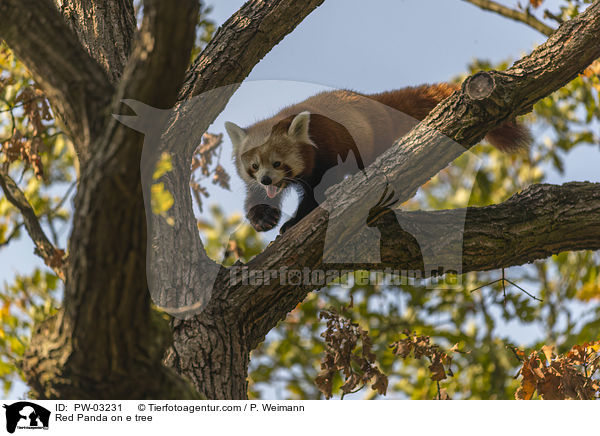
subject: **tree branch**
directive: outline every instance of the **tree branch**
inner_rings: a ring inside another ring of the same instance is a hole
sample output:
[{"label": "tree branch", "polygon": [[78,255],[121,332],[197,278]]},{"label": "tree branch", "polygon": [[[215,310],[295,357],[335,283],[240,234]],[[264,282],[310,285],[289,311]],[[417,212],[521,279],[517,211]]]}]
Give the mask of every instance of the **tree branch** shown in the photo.
[{"label": "tree branch", "polygon": [[545,35],[549,36],[554,33],[555,29],[547,25],[528,12],[521,11],[509,8],[503,5],[490,0],[462,0],[477,6],[484,10],[491,11],[513,20],[524,23]]},{"label": "tree branch", "polygon": [[0,38],[4,39],[22,62],[26,65],[47,96],[57,117],[64,125],[67,133],[73,141],[79,158],[84,163],[89,157],[89,146],[91,138],[96,136],[102,128],[103,122],[99,123],[97,115],[106,108],[114,92],[107,75],[99,65],[85,51],[74,33],[67,25],[51,0],[3,0],[0,4]]},{"label": "tree branch", "polygon": [[45,234],[31,205],[27,200],[24,194],[5,170],[0,166],[0,185],[8,201],[19,210],[23,217],[25,227],[36,247],[35,254],[41,257],[48,266],[64,281],[65,277],[63,268],[64,266],[64,251],[56,248],[52,244]]},{"label": "tree branch", "polygon": [[136,28],[136,21],[132,0],[53,0],[69,26],[77,35],[80,42],[85,48],[90,56],[95,59],[107,74],[111,82],[115,83],[120,78],[130,53]]},{"label": "tree branch", "polygon": [[[381,264],[352,264],[353,269],[369,270],[387,268],[422,272],[424,277],[443,274],[448,271],[424,270],[423,253],[433,247],[440,252],[457,258],[460,273],[492,270],[529,263],[565,251],[600,250],[600,183],[572,182],[562,185],[539,184],[531,186],[500,204],[483,207],[436,211],[395,212],[380,216],[376,224],[381,233]],[[349,269],[349,265],[327,264],[327,268]]]},{"label": "tree branch", "polygon": [[144,15],[141,27],[136,36],[134,48],[131,57],[126,66],[123,77],[119,85],[117,100],[124,98],[138,100],[153,107],[169,108],[174,105],[186,71],[194,41],[197,18],[199,10],[199,0],[188,0],[178,3],[176,8],[170,1],[160,0],[145,0],[144,5]]}]

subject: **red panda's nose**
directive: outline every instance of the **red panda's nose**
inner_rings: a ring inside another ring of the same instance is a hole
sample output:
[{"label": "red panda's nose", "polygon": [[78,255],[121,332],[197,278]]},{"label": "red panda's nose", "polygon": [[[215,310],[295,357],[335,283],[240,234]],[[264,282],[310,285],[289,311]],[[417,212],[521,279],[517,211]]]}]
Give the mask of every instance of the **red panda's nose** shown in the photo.
[{"label": "red panda's nose", "polygon": [[271,178],[267,176],[263,176],[261,180],[261,183],[264,185],[270,185],[272,183],[272,179]]}]

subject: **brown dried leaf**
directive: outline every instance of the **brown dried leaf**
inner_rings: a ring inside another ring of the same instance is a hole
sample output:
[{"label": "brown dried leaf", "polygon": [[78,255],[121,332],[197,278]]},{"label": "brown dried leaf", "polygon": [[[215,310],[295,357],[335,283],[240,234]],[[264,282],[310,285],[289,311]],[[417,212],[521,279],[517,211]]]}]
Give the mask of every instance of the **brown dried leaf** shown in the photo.
[{"label": "brown dried leaf", "polygon": [[320,313],[320,318],[327,320],[325,331],[321,335],[325,341],[325,350],[321,365],[322,370],[315,382],[321,392],[323,392],[326,398],[330,398],[332,394],[332,381],[335,374],[341,372],[344,378],[344,383],[341,388],[342,394],[347,394],[363,387],[372,382],[372,388],[381,394],[385,394],[387,389],[387,378],[376,365],[376,356],[372,351],[372,343],[367,332],[357,324],[342,316],[334,310],[331,309]]},{"label": "brown dried leaf", "polygon": [[546,358],[547,362],[551,362],[552,360],[554,349],[555,347],[552,345],[544,345],[542,348],[542,350]]},{"label": "brown dried leaf", "polygon": [[572,363],[577,364],[583,364],[587,362],[587,347],[580,345],[576,345],[571,348],[572,349],[568,352],[567,357]]},{"label": "brown dried leaf", "polygon": [[436,352],[432,358],[432,364],[428,367],[431,373],[431,379],[435,381],[440,381],[446,379],[446,373],[440,355]]},{"label": "brown dried leaf", "polygon": [[385,395],[387,391],[388,383],[388,378],[382,373],[380,373],[376,375],[376,379],[375,383],[372,384],[372,389],[377,391],[380,395]]},{"label": "brown dried leaf", "polygon": [[222,166],[220,164],[215,168],[213,178],[213,184],[217,184],[223,188],[224,189],[230,190],[230,184],[229,186],[230,177]]},{"label": "brown dried leaf", "polygon": [[515,398],[518,400],[530,400],[533,396],[535,392],[537,382],[530,368],[530,359],[524,361],[519,373],[523,376],[521,383],[515,394]]},{"label": "brown dried leaf", "polygon": [[65,254],[65,251],[61,249],[55,249],[53,255],[45,260],[45,264],[51,268],[62,268]]}]

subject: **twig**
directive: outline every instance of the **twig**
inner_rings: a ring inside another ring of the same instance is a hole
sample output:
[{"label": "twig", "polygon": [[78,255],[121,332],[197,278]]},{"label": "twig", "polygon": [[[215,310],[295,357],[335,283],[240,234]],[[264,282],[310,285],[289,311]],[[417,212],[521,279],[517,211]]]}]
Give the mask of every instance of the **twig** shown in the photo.
[{"label": "twig", "polygon": [[489,282],[476,288],[469,291],[471,293],[472,293],[485,287],[493,284],[498,282],[502,280],[503,279],[498,279],[491,282]]},{"label": "twig", "polygon": [[24,194],[9,175],[6,169],[0,168],[0,185],[8,201],[20,211],[23,217],[24,224],[28,232],[36,247],[35,254],[39,255],[45,262],[63,281],[65,277],[63,269],[63,262],[64,252],[56,248],[49,240],[45,234],[31,205],[26,198]]},{"label": "twig", "polygon": [[502,279],[503,297],[503,303],[505,307],[506,305],[506,295],[505,276],[505,270],[506,269],[502,268]]},{"label": "twig", "polygon": [[0,110],[0,113],[8,112],[20,107],[22,107],[31,102],[39,99],[43,99],[45,97],[41,96],[37,96],[30,99],[23,101],[18,104],[14,105],[12,105],[6,101],[7,100],[2,99],[4,102],[8,107],[7,109]]},{"label": "twig", "polygon": [[506,282],[514,286],[533,299],[542,302],[544,301],[536,297],[518,285],[511,281],[505,277],[505,270],[506,269],[502,268],[502,277],[493,281],[487,283],[469,291],[471,293],[498,282],[502,282],[503,291],[504,299],[504,304],[506,304],[506,293],[505,282]]},{"label": "twig", "polygon": [[559,25],[563,23],[564,21],[561,17],[554,14],[547,9],[544,12],[544,16],[545,18],[549,18],[557,22]]},{"label": "twig", "polygon": [[25,223],[21,222],[16,225],[13,228],[11,232],[8,236],[4,242],[0,243],[0,247],[8,245],[12,239],[16,236],[19,230],[23,225]]},{"label": "twig", "polygon": [[543,302],[544,301],[534,296],[528,292],[518,285],[508,279],[505,279],[508,283],[516,287],[524,293],[533,299],[539,301],[539,302]]},{"label": "twig", "polygon": [[518,349],[515,347],[511,345],[506,345],[506,347],[510,349],[513,353],[516,358],[521,362],[523,362],[523,358],[519,355],[517,351]]},{"label": "twig", "polygon": [[528,12],[525,12],[512,9],[490,0],[462,0],[477,6],[482,9],[497,13],[507,18],[524,23],[545,35],[548,36],[552,35],[555,31],[555,29],[547,25]]},{"label": "twig", "polygon": [[54,216],[59,209],[61,208],[65,201],[69,198],[72,191],[77,185],[76,181],[71,184],[62,198],[46,215],[49,217]]}]

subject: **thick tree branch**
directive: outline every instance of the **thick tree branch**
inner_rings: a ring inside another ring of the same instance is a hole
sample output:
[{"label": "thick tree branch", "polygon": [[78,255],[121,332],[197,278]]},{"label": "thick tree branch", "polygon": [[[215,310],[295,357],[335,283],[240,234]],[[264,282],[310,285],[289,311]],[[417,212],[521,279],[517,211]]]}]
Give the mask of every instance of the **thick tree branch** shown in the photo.
[{"label": "thick tree branch", "polygon": [[56,5],[70,27],[77,35],[90,56],[95,59],[104,70],[113,84],[120,78],[132,48],[134,35],[136,28],[136,22],[132,0],[54,0]]},{"label": "thick tree branch", "polygon": [[[237,319],[232,314],[212,312],[220,305],[210,304],[201,315],[185,322],[179,321],[174,323],[175,344],[167,356],[167,363],[196,381],[201,380],[204,373],[197,368],[205,361],[211,363],[213,346],[207,339],[207,332],[213,329],[225,330],[244,337],[247,350],[234,348],[232,361],[238,359],[247,364],[249,351],[262,341],[266,333],[316,286],[305,282],[304,268],[309,266],[309,274],[316,270],[345,272],[357,269],[375,270],[406,278],[423,269],[423,252],[432,246],[439,252],[456,256],[462,273],[473,271],[490,270],[525,264],[565,251],[600,249],[600,183],[573,183],[559,186],[543,184],[532,186],[500,204],[484,207],[427,212],[399,212],[380,215],[375,224],[381,232],[381,262],[373,264],[322,264],[318,258],[324,244],[305,231],[305,237],[300,243],[281,252],[281,246],[277,242],[241,271],[241,263],[223,272],[215,294],[221,301],[232,296],[226,292],[233,289],[243,290],[243,301],[235,307]],[[297,271],[293,285],[281,284],[282,268],[286,271],[287,277],[293,277],[292,272]],[[412,235],[426,235],[427,246],[420,246]],[[196,382],[197,389],[213,392],[200,384]],[[213,375],[221,366],[214,365]],[[278,273],[277,277],[269,276],[272,272]],[[255,284],[251,277],[259,277]],[[251,307],[251,311],[243,311],[247,307]]]},{"label": "thick tree branch", "polygon": [[51,0],[1,0],[0,5],[0,38],[4,39],[19,58],[28,68],[47,96],[57,117],[64,125],[66,132],[72,139],[80,159],[84,163],[89,157],[89,146],[91,139],[99,134],[105,121],[97,116],[106,108],[113,94],[113,88],[105,71],[84,50],[77,37],[67,25]]},{"label": "thick tree branch", "polygon": [[0,167],[0,187],[4,193],[8,201],[19,210],[23,218],[26,229],[36,247],[35,253],[40,256],[49,267],[51,267],[58,277],[64,280],[65,277],[63,268],[64,266],[63,262],[64,252],[56,248],[50,241],[45,234],[31,205],[26,198],[24,194],[5,170]]},{"label": "thick tree branch", "polygon": [[138,100],[153,107],[164,108],[169,108],[174,105],[185,74],[194,40],[199,4],[198,0],[187,0],[179,3],[174,8],[172,2],[161,0],[145,0],[144,5],[144,15],[141,27],[135,38],[135,43],[131,58],[127,64],[119,88],[118,99],[125,98]]},{"label": "thick tree branch", "polygon": [[462,0],[477,6],[484,10],[491,11],[513,20],[524,23],[545,35],[549,36],[556,30],[547,25],[528,12],[530,11],[521,11],[510,8],[491,0]]},{"label": "thick tree branch", "polygon": [[[423,271],[422,249],[433,247],[440,252],[445,252],[451,255],[458,254],[462,273],[491,270],[530,263],[564,251],[600,250],[600,183],[572,182],[561,186],[545,184],[533,185],[502,203],[490,206],[426,212],[422,211],[389,213],[378,218],[377,226],[382,234],[381,264],[357,264],[356,269],[379,269],[383,267],[422,272],[428,277],[432,271]],[[418,239],[419,235],[425,235],[425,241]],[[431,232],[431,229],[444,229],[438,232]],[[338,265],[342,269],[347,265]],[[328,264],[331,269],[335,264]]]}]

